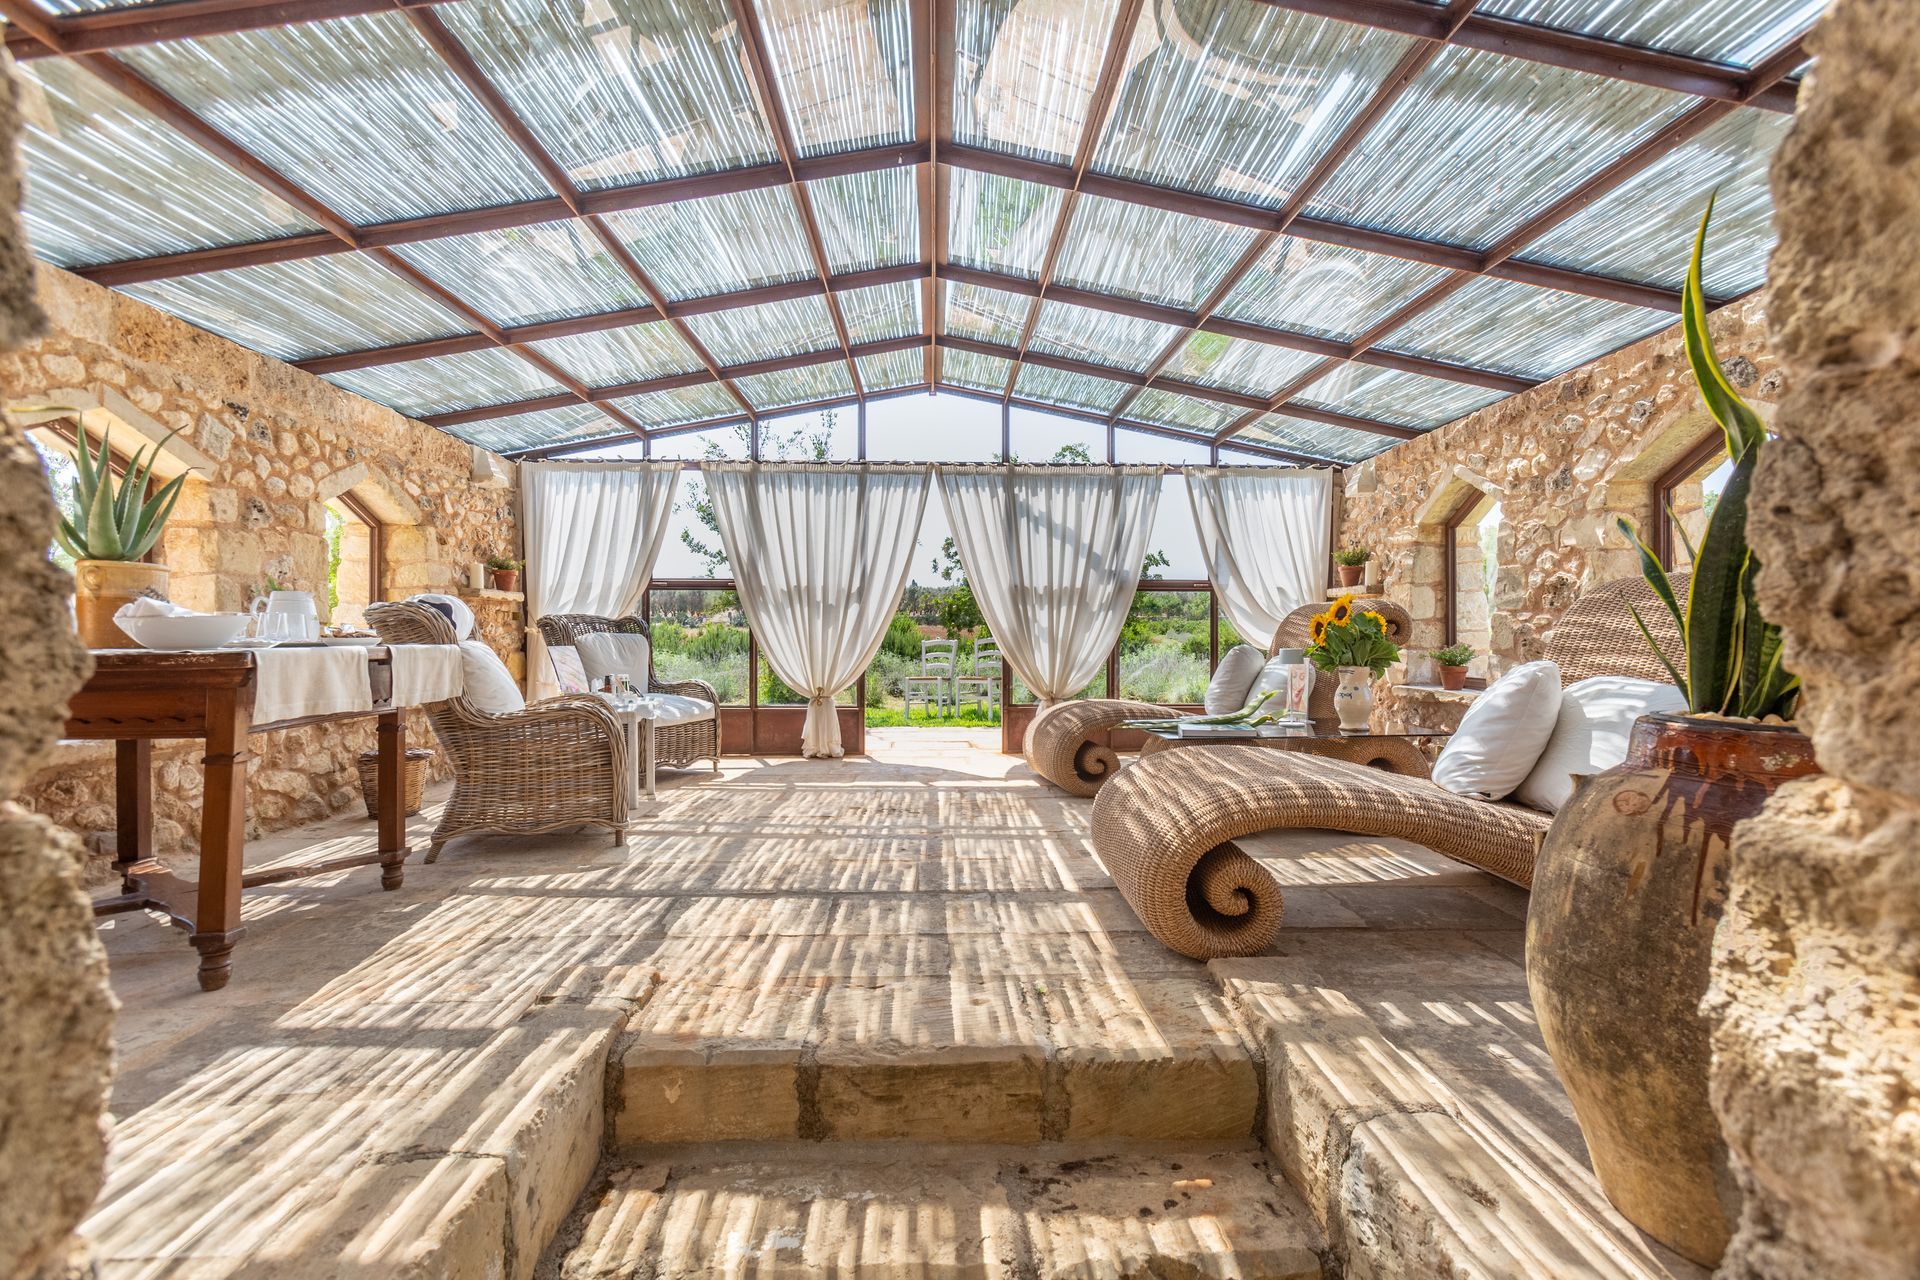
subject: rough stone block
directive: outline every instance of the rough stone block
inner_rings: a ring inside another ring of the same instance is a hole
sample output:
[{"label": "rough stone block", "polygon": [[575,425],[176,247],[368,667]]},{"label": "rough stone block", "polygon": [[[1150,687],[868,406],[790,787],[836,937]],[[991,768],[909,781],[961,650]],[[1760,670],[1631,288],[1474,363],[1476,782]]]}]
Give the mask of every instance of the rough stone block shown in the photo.
[{"label": "rough stone block", "polygon": [[1038,1046],[957,1046],[933,1050],[835,1045],[823,1045],[818,1054],[817,1107],[824,1136],[841,1141],[908,1139],[935,1142],[1036,1142],[1042,1137],[1045,1064]]},{"label": "rough stone block", "polygon": [[724,1043],[701,1045],[668,1045],[637,1037],[620,1050],[617,1079],[618,1099],[611,1138],[617,1148],[653,1143],[792,1139],[800,1136],[799,1069],[802,1055],[799,1047]]}]

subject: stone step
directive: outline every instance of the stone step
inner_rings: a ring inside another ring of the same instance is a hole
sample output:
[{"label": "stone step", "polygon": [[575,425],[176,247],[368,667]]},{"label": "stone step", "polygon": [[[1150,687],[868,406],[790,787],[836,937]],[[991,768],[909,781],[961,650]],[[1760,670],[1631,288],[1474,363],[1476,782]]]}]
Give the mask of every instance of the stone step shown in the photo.
[{"label": "stone step", "polygon": [[1091,1280],[1122,1276],[1213,1277],[1240,1280],[1315,1280],[1322,1276],[1322,1234],[1303,1203],[1252,1145],[1198,1150],[1145,1147],[1074,1148],[1047,1156],[980,1146],[847,1145],[779,1144],[730,1148],[660,1148],[642,1162],[611,1169],[584,1198],[535,1273],[546,1280],[697,1280],[744,1275],[764,1280],[914,1276],[932,1280]]}]

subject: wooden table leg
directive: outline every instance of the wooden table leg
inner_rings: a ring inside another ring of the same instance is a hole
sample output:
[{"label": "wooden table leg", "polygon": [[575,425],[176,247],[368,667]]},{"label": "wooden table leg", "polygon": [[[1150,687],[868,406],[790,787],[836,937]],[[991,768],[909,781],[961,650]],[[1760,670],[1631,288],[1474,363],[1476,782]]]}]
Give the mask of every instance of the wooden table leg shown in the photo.
[{"label": "wooden table leg", "polygon": [[383,890],[396,890],[403,884],[405,859],[409,851],[406,841],[406,809],[404,773],[406,752],[406,732],[403,709],[396,709],[380,714],[377,731],[377,790],[378,852],[388,856],[381,859],[382,874],[381,883]]},{"label": "wooden table leg", "polygon": [[152,859],[152,794],[151,741],[146,739],[116,741],[116,868],[121,874],[123,892],[134,892],[133,868]]},{"label": "wooden table leg", "polygon": [[246,749],[250,712],[233,690],[213,690],[208,695],[201,848],[194,927],[190,940],[201,956],[198,976],[201,989],[211,991],[224,987],[231,977],[231,953],[244,931],[241,921],[247,763],[250,757]]}]

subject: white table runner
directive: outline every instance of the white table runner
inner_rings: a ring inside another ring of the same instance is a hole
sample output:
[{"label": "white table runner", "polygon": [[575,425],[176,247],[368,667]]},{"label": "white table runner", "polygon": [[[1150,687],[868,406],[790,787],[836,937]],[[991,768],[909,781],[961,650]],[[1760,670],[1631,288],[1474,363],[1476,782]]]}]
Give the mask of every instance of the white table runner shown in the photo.
[{"label": "white table runner", "polygon": [[392,699],[395,706],[411,706],[431,704],[459,696],[464,690],[464,676],[460,650],[454,645],[389,645],[392,664]]},{"label": "white table runner", "polygon": [[253,715],[255,725],[304,717],[373,711],[366,648],[354,646],[336,647],[286,647],[255,650],[258,684]]}]

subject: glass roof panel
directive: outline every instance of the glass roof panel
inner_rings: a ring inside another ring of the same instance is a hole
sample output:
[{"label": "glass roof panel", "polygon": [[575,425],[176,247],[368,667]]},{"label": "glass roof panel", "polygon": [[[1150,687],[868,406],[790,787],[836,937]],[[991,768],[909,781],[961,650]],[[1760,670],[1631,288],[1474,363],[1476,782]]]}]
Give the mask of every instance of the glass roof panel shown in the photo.
[{"label": "glass roof panel", "polygon": [[726,0],[589,0],[559,5],[548,0],[469,0],[445,7],[442,16],[520,116],[578,186],[590,190],[716,170],[777,162],[777,152],[746,69],[745,52]]},{"label": "glass roof panel", "polygon": [[1308,214],[1420,238],[1484,249],[1699,101],[1682,94],[1451,46],[1440,53],[1330,177],[1308,209]]},{"label": "glass roof panel", "polygon": [[394,246],[393,251],[498,324],[515,325],[646,306],[649,301],[596,237],[579,220],[569,219],[497,231],[488,231]]},{"label": "glass roof panel", "polygon": [[954,20],[953,137],[959,143],[1063,162],[1071,161],[1081,137],[1115,21],[1118,0],[1008,4],[1005,0],[958,0]]},{"label": "glass roof panel", "polygon": [[1255,265],[1229,293],[1218,312],[1224,317],[1339,340],[1348,340],[1364,332],[1449,273],[1442,268],[1294,237],[1282,237],[1274,242]]},{"label": "glass roof panel", "polygon": [[784,187],[769,187],[666,203],[610,214],[605,221],[656,285],[674,302],[813,276],[816,269],[791,191]]},{"label": "glass roof panel", "polygon": [[1477,12],[1573,31],[1609,40],[1749,67],[1814,22],[1826,0],[1484,0]]},{"label": "glass roof panel", "polygon": [[940,381],[960,387],[989,391],[997,396],[1005,389],[1012,363],[1003,358],[954,349],[942,349],[940,353]]},{"label": "glass roof panel", "polygon": [[909,386],[919,386],[925,384],[925,347],[915,347],[909,349],[859,357],[856,361],[862,383],[868,392],[876,392]]},{"label": "glass roof panel", "polygon": [[375,14],[129,48],[116,53],[224,134],[236,141],[343,217],[360,224],[453,211],[550,196],[551,188],[438,56],[397,14]]},{"label": "glass roof panel", "polygon": [[916,261],[920,255],[919,213],[914,169],[909,165],[889,169],[817,180],[806,184],[830,269],[838,274]]},{"label": "glass roof panel", "polygon": [[1057,222],[1064,191],[1055,188],[967,169],[944,169],[948,191],[948,253],[955,263],[1036,279]]},{"label": "glass roof panel", "polygon": [[730,365],[835,347],[839,340],[823,297],[815,295],[687,317],[686,325],[721,365]]},{"label": "glass roof panel", "polygon": [[630,431],[596,406],[582,404],[479,421],[448,428],[451,434],[496,452],[513,452],[556,444],[599,439],[631,439]]},{"label": "glass roof panel", "polygon": [[859,343],[901,337],[922,332],[921,307],[922,287],[916,282],[898,282],[841,292],[835,295],[852,342]]},{"label": "glass roof panel", "polygon": [[294,360],[323,353],[357,350],[472,332],[470,324],[392,272],[359,254],[341,254],[289,262],[266,264],[123,286],[123,292],[235,342],[281,359]]},{"label": "glass roof panel", "polygon": [[328,381],[415,418],[466,408],[507,403],[556,393],[564,390],[533,364],[505,349],[488,349],[323,375]]},{"label": "glass roof panel", "polygon": [[945,294],[943,316],[946,333],[1007,346],[1016,346],[1034,300],[1002,291],[948,281],[943,283]]},{"label": "glass roof panel", "polygon": [[1724,297],[1744,293],[1763,284],[1774,239],[1768,177],[1773,155],[1792,123],[1792,117],[1768,111],[1748,110],[1732,112],[1616,189],[1604,195],[1521,251],[1520,258],[1623,277],[1676,289],[1682,285],[1696,227],[1709,195],[1718,191],[1704,275],[1707,291]]},{"label": "glass roof panel", "polygon": [[1420,428],[1438,427],[1503,398],[1505,393],[1458,382],[1349,362],[1303,389],[1293,400],[1305,405],[1364,418]]},{"label": "glass roof panel", "polygon": [[702,363],[671,322],[657,321],[638,325],[535,342],[529,345],[588,386],[599,387],[702,369]]},{"label": "glass roof panel", "polygon": [[1063,371],[1024,363],[1013,392],[1017,397],[1100,414],[1110,413],[1130,387],[1122,382],[1081,373]]},{"label": "glass roof panel", "polygon": [[1466,285],[1439,306],[1419,315],[1381,341],[1382,348],[1543,380],[1673,324],[1677,318],[1669,313],[1482,276]]},{"label": "glass roof panel", "polygon": [[1169,391],[1156,387],[1149,387],[1141,392],[1126,409],[1124,417],[1145,423],[1210,434],[1218,432],[1248,412],[1238,407]]},{"label": "glass roof panel", "polygon": [[729,416],[743,416],[738,402],[721,384],[709,382],[688,387],[624,398],[614,402],[614,406],[650,430]]},{"label": "glass roof panel", "polygon": [[854,395],[853,383],[845,360],[836,360],[773,373],[752,375],[739,379],[738,385],[751,403],[762,412],[810,402]]},{"label": "glass roof panel", "polygon": [[1170,376],[1253,395],[1271,396],[1319,362],[1319,356],[1262,342],[1229,338],[1206,332],[1195,332],[1164,371]]},{"label": "glass roof panel", "polygon": [[163,254],[315,231],[319,228],[284,202],[197,147],[171,127],[114,92],[68,59],[44,58],[16,65],[18,111],[27,127],[20,138],[27,173],[24,216],[34,253],[63,267]]},{"label": "glass roof panel", "polygon": [[1049,300],[1043,304],[1029,344],[1031,349],[1136,371],[1142,370],[1182,333],[1177,327],[1139,318]]},{"label": "glass roof panel", "polygon": [[1339,461],[1359,461],[1383,451],[1399,442],[1394,437],[1337,426],[1315,423],[1281,414],[1267,414],[1251,423],[1235,438]]},{"label": "glass roof panel", "polygon": [[1412,42],[1409,38],[1246,0],[1224,0],[1213,4],[1159,4],[1143,15],[1133,55],[1144,55],[1127,74],[1092,165],[1099,171],[1266,206],[1281,205],[1385,79]]},{"label": "glass roof panel", "polygon": [[1184,308],[1196,307],[1237,261],[1257,236],[1252,229],[1098,196],[1084,196],[1076,203],[1072,222],[1056,264],[1055,276],[1063,283],[1131,296]]},{"label": "glass roof panel", "polygon": [[913,131],[912,58],[908,0],[755,0],[781,103],[800,154],[809,156],[910,140]]}]

